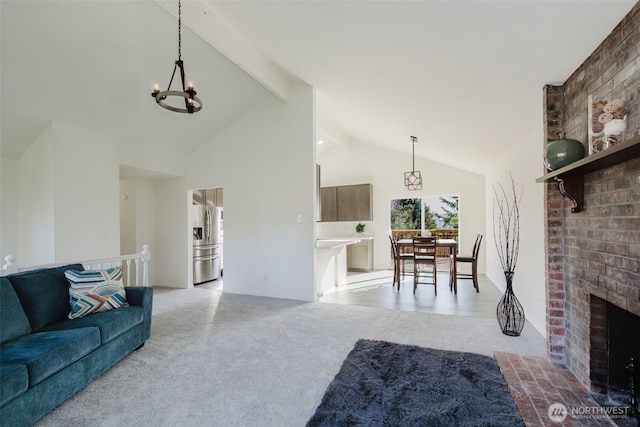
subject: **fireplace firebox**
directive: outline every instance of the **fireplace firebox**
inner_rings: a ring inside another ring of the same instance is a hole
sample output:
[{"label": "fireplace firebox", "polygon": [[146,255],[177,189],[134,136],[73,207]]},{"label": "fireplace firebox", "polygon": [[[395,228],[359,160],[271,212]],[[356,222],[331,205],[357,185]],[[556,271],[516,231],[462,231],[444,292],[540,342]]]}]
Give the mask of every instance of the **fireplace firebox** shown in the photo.
[{"label": "fireplace firebox", "polygon": [[629,415],[633,417],[634,403],[637,411],[638,390],[640,370],[640,317],[628,311],[595,296],[591,294],[591,323],[590,327],[591,337],[591,352],[590,356],[591,380],[591,389],[596,399],[604,406],[629,407]]}]

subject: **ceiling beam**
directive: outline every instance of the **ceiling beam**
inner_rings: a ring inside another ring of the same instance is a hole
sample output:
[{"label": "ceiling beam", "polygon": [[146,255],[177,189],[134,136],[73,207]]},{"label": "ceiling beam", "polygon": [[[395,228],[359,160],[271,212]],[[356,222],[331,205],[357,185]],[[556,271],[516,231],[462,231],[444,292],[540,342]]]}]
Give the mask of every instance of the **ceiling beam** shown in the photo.
[{"label": "ceiling beam", "polygon": [[[288,102],[288,89],[290,82],[288,78],[241,34],[233,27],[214,9],[203,0],[182,2],[182,23],[241,69],[282,101]],[[176,3],[159,0],[153,1],[177,19],[177,10]]]}]

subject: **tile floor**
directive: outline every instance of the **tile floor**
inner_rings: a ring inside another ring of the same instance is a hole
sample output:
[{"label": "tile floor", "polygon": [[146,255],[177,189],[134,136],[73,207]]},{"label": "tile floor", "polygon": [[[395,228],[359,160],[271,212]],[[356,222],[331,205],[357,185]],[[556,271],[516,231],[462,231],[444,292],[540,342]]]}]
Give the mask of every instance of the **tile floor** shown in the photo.
[{"label": "tile floor", "polygon": [[480,292],[476,292],[471,280],[459,280],[457,296],[449,290],[449,273],[438,273],[438,293],[435,297],[433,285],[419,285],[414,296],[413,291],[413,278],[408,274],[402,282],[398,293],[391,285],[393,272],[389,272],[386,279],[376,281],[376,284],[349,290],[328,293],[320,297],[319,301],[324,302],[375,307],[408,311],[420,311],[441,314],[495,318],[496,305],[502,296],[502,292],[488,279],[484,276],[479,277],[479,286]]}]

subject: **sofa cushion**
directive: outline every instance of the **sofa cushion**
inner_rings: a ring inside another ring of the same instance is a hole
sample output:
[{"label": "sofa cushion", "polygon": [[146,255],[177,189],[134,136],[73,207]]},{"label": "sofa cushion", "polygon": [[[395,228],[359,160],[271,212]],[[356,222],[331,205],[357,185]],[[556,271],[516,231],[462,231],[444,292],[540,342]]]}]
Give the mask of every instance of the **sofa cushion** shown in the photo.
[{"label": "sofa cushion", "polygon": [[31,332],[31,327],[28,319],[23,309],[19,299],[9,280],[4,277],[0,277],[0,344],[14,339],[20,336],[25,335]]},{"label": "sofa cushion", "polygon": [[143,307],[132,306],[116,310],[97,313],[78,319],[64,320],[47,326],[43,331],[63,330],[81,327],[97,327],[100,329],[101,341],[103,344],[108,342],[139,324],[143,322]]},{"label": "sofa cushion", "polygon": [[58,331],[38,332],[23,336],[0,346],[0,361],[3,365],[8,364],[23,364],[27,366],[29,377],[29,385],[33,386],[74,362],[90,352],[100,346],[100,336],[99,329],[88,327]]},{"label": "sofa cushion", "polygon": [[69,311],[69,285],[63,273],[68,269],[83,270],[82,264],[75,264],[58,267],[34,270],[17,273],[7,276],[13,286],[31,325],[32,331],[38,331],[47,325],[67,318]]},{"label": "sofa cushion", "polygon": [[0,384],[2,385],[0,388],[0,405],[2,405],[23,393],[28,389],[28,373],[26,365],[6,365],[0,366]]},{"label": "sofa cushion", "polygon": [[103,270],[92,270],[82,271],[68,270],[64,272],[70,286],[69,293],[71,309],[67,318],[72,319],[81,318],[90,314],[124,307],[128,306],[126,295],[122,280],[122,267],[116,267]]}]

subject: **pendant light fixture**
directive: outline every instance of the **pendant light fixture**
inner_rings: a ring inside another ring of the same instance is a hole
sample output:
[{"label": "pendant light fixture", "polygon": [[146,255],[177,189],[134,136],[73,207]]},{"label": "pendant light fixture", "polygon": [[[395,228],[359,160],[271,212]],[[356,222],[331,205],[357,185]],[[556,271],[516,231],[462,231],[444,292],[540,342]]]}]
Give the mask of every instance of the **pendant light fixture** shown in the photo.
[{"label": "pendant light fixture", "polygon": [[415,170],[415,145],[417,142],[417,137],[411,135],[412,147],[412,171],[404,173],[404,184],[408,190],[418,190],[422,189],[422,181],[421,172]]},{"label": "pendant light fixture", "polygon": [[[155,98],[157,104],[166,109],[175,112],[192,114],[202,109],[202,102],[197,96],[192,82],[185,84],[185,75],[184,64],[181,58],[181,1],[178,1],[178,60],[175,61],[174,69],[167,90],[161,92],[157,84],[154,87],[151,96]],[[178,69],[180,70],[180,79],[182,86],[182,91],[171,90],[172,83]],[[170,97],[177,97],[184,101],[184,107],[171,105],[165,101]]]}]

